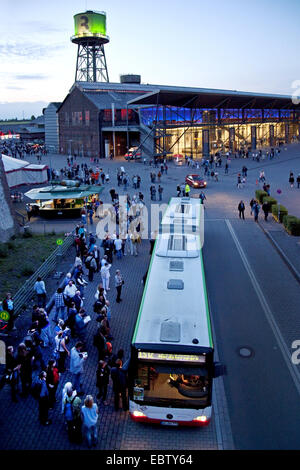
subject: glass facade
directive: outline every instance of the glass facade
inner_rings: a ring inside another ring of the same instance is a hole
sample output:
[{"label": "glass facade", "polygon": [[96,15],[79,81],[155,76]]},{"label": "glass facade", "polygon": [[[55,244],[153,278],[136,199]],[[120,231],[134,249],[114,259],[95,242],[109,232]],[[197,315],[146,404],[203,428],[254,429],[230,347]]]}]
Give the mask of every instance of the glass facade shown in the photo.
[{"label": "glass facade", "polygon": [[204,155],[218,151],[236,151],[240,149],[252,149],[289,143],[299,138],[300,116],[293,110],[265,109],[215,109],[211,108],[199,109],[165,106],[154,106],[140,109],[141,122],[146,126],[155,128],[155,140],[156,154],[168,157],[178,154],[190,156],[194,158],[200,158]]}]

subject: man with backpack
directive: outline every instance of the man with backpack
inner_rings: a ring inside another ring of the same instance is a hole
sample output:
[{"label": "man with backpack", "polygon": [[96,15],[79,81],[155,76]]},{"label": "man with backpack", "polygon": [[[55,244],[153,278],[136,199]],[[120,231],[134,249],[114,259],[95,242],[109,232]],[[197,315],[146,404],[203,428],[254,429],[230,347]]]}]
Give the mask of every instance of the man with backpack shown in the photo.
[{"label": "man with backpack", "polygon": [[82,440],[82,436],[81,405],[81,400],[77,394],[76,390],[71,387],[67,389],[66,395],[64,399],[63,412],[65,421],[67,428],[69,438],[71,442],[80,443]]}]

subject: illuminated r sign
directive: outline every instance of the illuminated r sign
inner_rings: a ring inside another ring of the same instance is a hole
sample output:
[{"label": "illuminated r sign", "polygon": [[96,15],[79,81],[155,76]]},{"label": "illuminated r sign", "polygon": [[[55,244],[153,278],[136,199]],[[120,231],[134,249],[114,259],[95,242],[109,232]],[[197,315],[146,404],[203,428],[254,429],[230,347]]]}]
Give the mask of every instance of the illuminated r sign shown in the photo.
[{"label": "illuminated r sign", "polygon": [[80,23],[80,26],[86,29],[86,31],[89,31],[89,25],[88,23],[89,19],[88,17],[83,15],[83,16],[80,17],[80,19],[84,20],[84,21]]}]

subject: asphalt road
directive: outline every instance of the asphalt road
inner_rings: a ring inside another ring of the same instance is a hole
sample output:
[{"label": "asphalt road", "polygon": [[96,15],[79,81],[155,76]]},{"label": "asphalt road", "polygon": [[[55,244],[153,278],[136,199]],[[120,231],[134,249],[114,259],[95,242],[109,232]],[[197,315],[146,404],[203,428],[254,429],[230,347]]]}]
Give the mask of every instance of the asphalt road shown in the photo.
[{"label": "asphalt road", "polygon": [[[205,228],[204,259],[208,292],[220,359],[226,365],[227,371],[224,381],[235,449],[300,449],[299,422],[300,418],[299,395],[300,391],[299,372],[291,362],[290,352],[291,341],[299,336],[297,308],[300,304],[299,286],[269,243],[260,229],[252,220],[240,221],[215,220],[206,218]],[[240,355],[240,348],[244,353],[252,353],[248,358]]]}]

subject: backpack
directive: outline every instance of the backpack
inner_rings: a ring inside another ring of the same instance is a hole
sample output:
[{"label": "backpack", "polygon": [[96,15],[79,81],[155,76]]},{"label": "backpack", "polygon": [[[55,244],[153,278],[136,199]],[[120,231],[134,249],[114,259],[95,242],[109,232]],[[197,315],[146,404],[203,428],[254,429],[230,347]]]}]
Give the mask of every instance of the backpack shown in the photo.
[{"label": "backpack", "polygon": [[74,417],[73,408],[73,402],[77,396],[76,394],[70,402],[69,401],[65,402],[64,409],[64,417],[67,422],[69,421],[73,421]]}]

